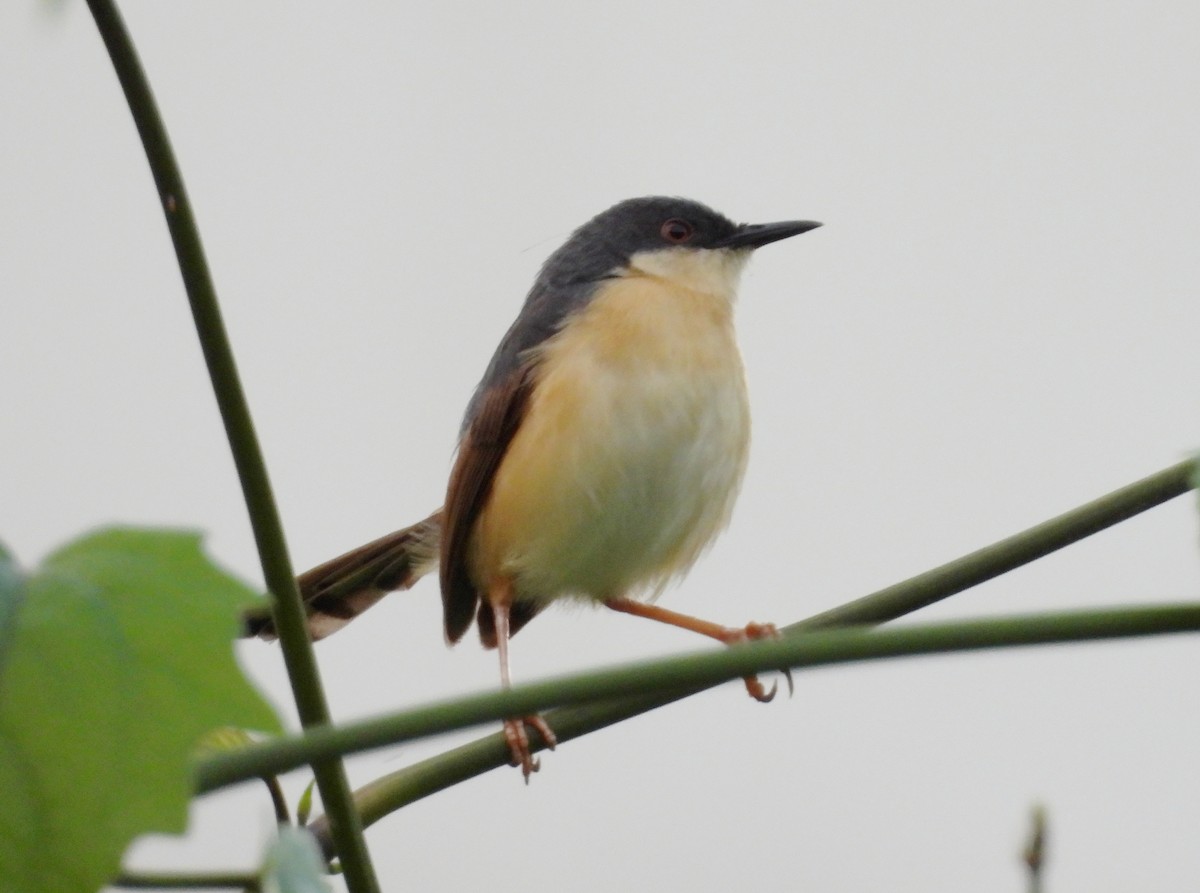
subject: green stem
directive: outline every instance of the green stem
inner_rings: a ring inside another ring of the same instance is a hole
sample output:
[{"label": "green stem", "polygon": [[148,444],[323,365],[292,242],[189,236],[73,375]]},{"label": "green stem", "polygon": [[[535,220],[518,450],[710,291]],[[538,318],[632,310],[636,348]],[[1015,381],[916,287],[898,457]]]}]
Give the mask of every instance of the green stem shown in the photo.
[{"label": "green stem", "polygon": [[[1174,498],[1200,485],[1200,463],[1190,460],[1174,465],[1040,524],[929,571],[786,628],[785,635],[843,625],[878,623],[899,617],[1013,569]],[[366,784],[354,794],[365,825],[416,800],[505,764],[509,754],[489,735]],[[612,725],[703,690],[700,686],[680,693],[652,692],[556,710],[545,717],[562,741]],[[322,818],[312,825],[327,850],[328,835]]]},{"label": "green stem", "polygon": [[1039,805],[1034,808],[1031,817],[1030,834],[1023,852],[1022,857],[1028,870],[1028,883],[1027,890],[1031,893],[1041,893],[1043,888],[1042,877],[1046,856],[1047,818],[1045,809]]},{"label": "green stem", "polygon": [[[1030,529],[896,585],[787,627],[786,635],[845,624],[878,622],[900,616],[1044,555],[1052,542],[1057,549],[1187,492],[1193,486],[1194,462],[1177,464]],[[417,799],[507,763],[508,751],[494,734],[439,755],[368,784],[355,795],[366,824]],[[705,686],[697,685],[690,689],[667,693],[656,691],[555,710],[546,717],[562,741],[578,737],[702,690]],[[197,765],[198,787],[203,793],[265,771],[282,771],[302,757],[278,754],[275,749],[297,746],[294,741],[259,744],[255,751],[202,759]],[[389,743],[386,738],[369,738],[360,742],[364,748]],[[328,851],[324,819],[313,824]]]},{"label": "green stem", "polygon": [[[1200,604],[1048,615],[868,631],[851,629],[814,633],[745,647],[777,652],[780,658],[790,657],[794,668],[901,656],[976,650],[990,648],[1200,631]],[[503,765],[511,758],[502,734],[493,734],[440,754],[370,782],[355,792],[356,803],[366,826],[418,800]],[[546,714],[561,743],[589,733],[612,719],[614,713],[642,712],[662,705],[663,689],[622,701],[601,701]],[[630,669],[629,684],[649,685],[651,681],[694,678],[690,670],[702,670],[697,657],[691,667],[683,664],[660,677],[654,664]],[[328,825],[323,816],[307,826],[327,853],[331,847]],[[692,694],[711,686],[712,676],[702,683],[682,690]],[[735,678],[741,673],[730,671],[722,680]],[[768,655],[753,665],[765,668]],[[705,661],[704,672],[716,669]],[[519,710],[505,715],[521,715],[529,711]],[[796,643],[795,652],[785,645]],[[609,677],[615,684],[620,677]]]},{"label": "green stem", "polygon": [[[165,128],[138,57],[113,0],[88,0],[89,6],[113,64],[143,144],[163,208],[204,355],[245,498],[267,586],[274,598],[275,621],[301,722],[306,727],[329,725],[329,712],[305,624],[305,617],[266,469],[227,335],[191,207]],[[374,893],[379,889],[352,800],[348,779],[340,759],[312,765],[325,806],[332,819],[337,850],[345,870],[348,887],[354,893]]]},{"label": "green stem", "polygon": [[[334,728],[315,729],[298,736],[207,755],[197,766],[198,785],[202,793],[256,776],[287,771],[319,758],[354,752],[451,731],[510,716],[527,715],[557,705],[582,704],[609,699],[635,689],[673,696],[766,670],[811,667],[901,656],[1196,631],[1200,631],[1200,603],[1067,612],[900,627],[892,629],[847,628],[795,634],[782,638],[577,674],[406,710],[402,713]],[[586,731],[566,723],[553,726],[562,742]],[[492,736],[497,764],[507,761],[508,752],[501,735]]]},{"label": "green stem", "polygon": [[932,604],[1045,556],[1179,496],[1194,488],[1198,465],[1195,460],[1186,460],[1030,528],[928,571],[795,624],[787,630],[808,630],[838,626],[886,622]]},{"label": "green stem", "polygon": [[110,886],[135,889],[235,889],[258,893],[261,889],[260,879],[254,875],[231,873],[171,873],[139,872],[122,874],[110,882]]},{"label": "green stem", "polygon": [[269,793],[278,825],[291,825],[291,820],[289,808],[281,785],[277,776],[269,775],[261,778]]}]

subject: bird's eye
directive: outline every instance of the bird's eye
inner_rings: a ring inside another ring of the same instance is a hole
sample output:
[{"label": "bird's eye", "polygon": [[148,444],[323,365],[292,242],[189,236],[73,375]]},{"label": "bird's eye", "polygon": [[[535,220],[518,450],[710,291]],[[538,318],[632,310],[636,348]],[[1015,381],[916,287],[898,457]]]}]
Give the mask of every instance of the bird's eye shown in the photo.
[{"label": "bird's eye", "polygon": [[663,223],[660,230],[661,235],[665,240],[674,244],[681,244],[686,242],[694,235],[694,227],[689,223],[679,218],[672,218]]}]

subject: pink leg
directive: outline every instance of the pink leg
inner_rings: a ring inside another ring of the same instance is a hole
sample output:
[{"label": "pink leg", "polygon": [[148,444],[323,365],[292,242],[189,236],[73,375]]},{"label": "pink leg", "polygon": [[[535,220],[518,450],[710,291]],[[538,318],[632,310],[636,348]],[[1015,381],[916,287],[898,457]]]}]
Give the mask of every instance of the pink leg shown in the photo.
[{"label": "pink leg", "polygon": [[[653,620],[695,632],[715,639],[727,645],[767,638],[778,638],[780,634],[774,624],[749,623],[743,628],[727,627],[708,621],[657,606],[634,601],[626,598],[615,598],[605,602],[605,606],[617,611]],[[770,702],[777,692],[777,683],[773,683],[771,690],[767,691],[756,675],[743,678],[750,695],[760,702]],[[783,670],[790,694],[794,693],[794,685],[791,670]]]},{"label": "pink leg", "polygon": [[[520,766],[527,785],[530,775],[540,769],[540,761],[533,758],[526,726],[532,726],[540,735],[548,748],[553,750],[557,743],[555,734],[543,718],[537,714],[520,718],[503,720],[503,731],[510,750],[513,765]],[[512,580],[504,579],[489,592],[489,602],[493,610],[500,663],[501,683],[504,689],[511,688],[508,652],[510,628],[510,611],[512,600]]]}]

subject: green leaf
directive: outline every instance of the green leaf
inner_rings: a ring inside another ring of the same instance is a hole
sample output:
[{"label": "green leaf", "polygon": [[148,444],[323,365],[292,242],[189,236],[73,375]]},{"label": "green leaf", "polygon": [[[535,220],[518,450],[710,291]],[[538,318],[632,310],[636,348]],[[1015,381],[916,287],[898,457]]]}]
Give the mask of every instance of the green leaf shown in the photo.
[{"label": "green leaf", "polygon": [[302,827],[308,824],[308,821],[311,815],[313,795],[315,783],[315,777],[307,785],[303,791],[299,799],[296,807],[297,825]]},{"label": "green leaf", "polygon": [[320,851],[311,833],[291,826],[280,826],[279,838],[268,852],[262,882],[263,893],[329,893],[331,888],[325,878],[325,870]]},{"label": "green leaf", "polygon": [[232,640],[237,633],[239,611],[256,600],[255,593],[211,564],[201,552],[198,534],[115,528],[88,535],[51,555],[36,574],[23,578],[0,547],[0,813],[0,874],[5,892],[95,891],[118,871],[120,855],[135,836],[147,832],[183,832],[192,788],[190,758],[199,739],[211,728],[229,724],[276,732],[280,726],[270,707],[247,682],[233,658]]}]

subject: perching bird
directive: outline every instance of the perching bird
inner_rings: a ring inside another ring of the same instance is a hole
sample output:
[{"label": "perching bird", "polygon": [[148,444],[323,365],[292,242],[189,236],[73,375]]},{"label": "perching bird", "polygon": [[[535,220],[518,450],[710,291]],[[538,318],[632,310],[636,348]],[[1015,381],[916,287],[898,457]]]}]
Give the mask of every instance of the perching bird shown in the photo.
[{"label": "perching bird", "polygon": [[[570,598],[596,601],[613,609],[687,628],[728,643],[777,634],[769,623],[731,629],[649,604],[671,579],[685,573],[727,523],[746,467],[750,422],[744,377],[732,321],[739,275],[753,249],[819,227],[809,220],[741,226],[694,200],[649,196],[620,202],[581,226],[545,262],[515,322],[502,339],[466,410],[444,507],[425,519],[317,567],[298,578],[314,640],[334,632],[392,590],[406,589],[435,567],[439,568],[446,639],[456,643],[475,619],[484,647],[499,647],[502,686],[509,687],[508,639],[555,599]],[[526,723],[553,749],[554,733],[540,716],[505,720],[504,731],[514,762],[527,778],[535,770]],[[248,631],[271,639],[275,631],[269,615],[248,619]],[[752,696],[768,701],[773,695],[753,675],[745,680]]]}]

